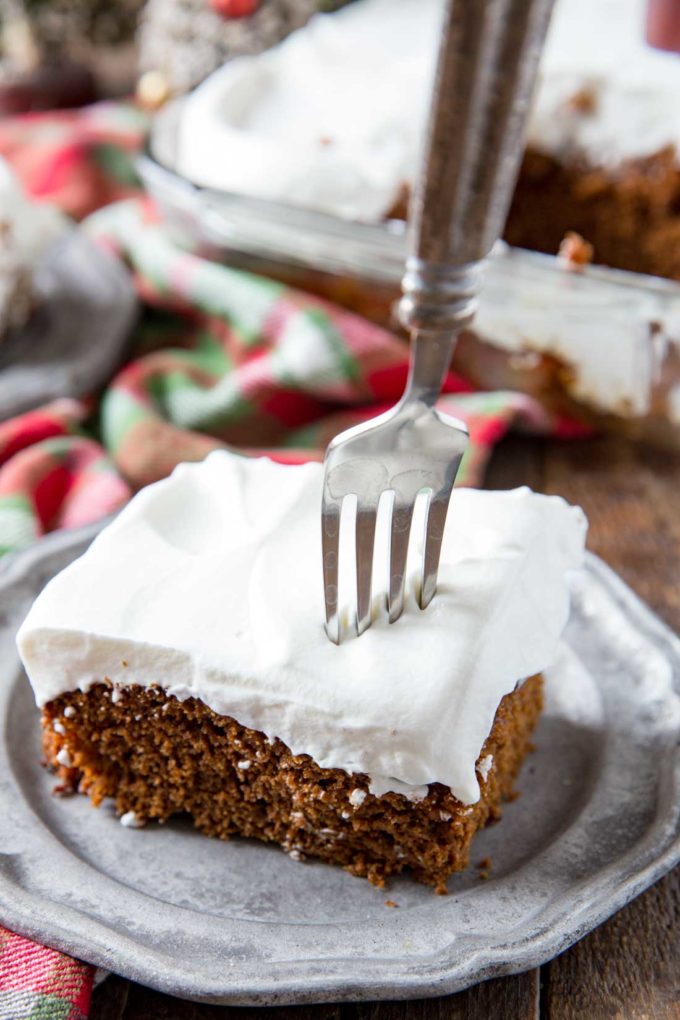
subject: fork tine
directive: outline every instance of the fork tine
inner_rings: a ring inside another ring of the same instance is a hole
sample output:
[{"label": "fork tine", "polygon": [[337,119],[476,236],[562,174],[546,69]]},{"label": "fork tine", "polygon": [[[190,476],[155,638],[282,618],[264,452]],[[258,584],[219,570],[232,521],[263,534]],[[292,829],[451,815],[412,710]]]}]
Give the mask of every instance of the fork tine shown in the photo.
[{"label": "fork tine", "polygon": [[402,614],[404,603],[404,593],[407,556],[414,505],[395,502],[392,509],[390,544],[390,572],[388,594],[388,611],[390,623],[394,623]]},{"label": "fork tine", "polygon": [[451,490],[447,487],[429,497],[425,523],[425,540],[424,544],[422,573],[419,600],[420,609],[426,609],[436,592],[439,563],[444,530],[450,498]]},{"label": "fork tine", "polygon": [[338,570],[340,521],[342,500],[333,500],[324,494],[322,508],[322,553],[323,575],[326,621],[326,631],[329,638],[336,644],[340,644],[340,631],[338,609]]},{"label": "fork tine", "polygon": [[357,506],[356,521],[356,569],[357,591],[357,634],[361,635],[371,623],[371,598],[373,557],[377,512],[377,506],[359,502]]}]

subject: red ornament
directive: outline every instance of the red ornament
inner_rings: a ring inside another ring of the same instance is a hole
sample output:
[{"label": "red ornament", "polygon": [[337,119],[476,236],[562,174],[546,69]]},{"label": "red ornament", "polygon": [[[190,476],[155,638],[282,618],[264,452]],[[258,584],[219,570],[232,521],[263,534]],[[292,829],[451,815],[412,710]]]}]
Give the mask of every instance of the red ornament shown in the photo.
[{"label": "red ornament", "polygon": [[233,18],[246,17],[252,15],[259,5],[259,0],[209,0],[210,7],[219,15],[226,18]]}]

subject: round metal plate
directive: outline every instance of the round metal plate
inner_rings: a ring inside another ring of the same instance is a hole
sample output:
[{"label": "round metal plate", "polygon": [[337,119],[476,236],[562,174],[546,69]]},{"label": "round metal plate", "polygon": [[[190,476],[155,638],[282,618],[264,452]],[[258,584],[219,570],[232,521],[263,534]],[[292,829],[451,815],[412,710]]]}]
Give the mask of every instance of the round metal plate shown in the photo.
[{"label": "round metal plate", "polygon": [[106,382],[121,360],[137,313],[137,302],[130,276],[119,261],[95,246],[81,230],[71,229],[47,250],[36,271],[37,308],[26,326],[8,336],[0,347],[0,420],[5,420],[60,397],[78,396],[92,392]]},{"label": "round metal plate", "polygon": [[[680,857],[680,696],[680,643],[601,562],[591,556],[574,594],[573,612],[556,665],[548,673],[546,710],[536,734],[537,749],[524,766],[519,798],[506,807],[503,820],[477,836],[471,869],[450,881],[448,898],[401,878],[383,892],[324,863],[296,863],[276,848],[238,839],[226,844],[203,837],[182,822],[131,830],[118,824],[109,806],[95,811],[84,797],[53,798],[53,779],[39,767],[38,714],[14,648],[14,634],[31,601],[47,579],[84,549],[95,530],[56,535],[6,562],[0,573],[0,643],[4,666],[0,692],[0,921],[9,927],[96,964],[175,995],[219,1003],[266,1004],[425,996],[449,993],[480,980],[536,966],[568,947],[672,867]],[[493,865],[489,881],[481,881],[474,863],[489,855]]]}]

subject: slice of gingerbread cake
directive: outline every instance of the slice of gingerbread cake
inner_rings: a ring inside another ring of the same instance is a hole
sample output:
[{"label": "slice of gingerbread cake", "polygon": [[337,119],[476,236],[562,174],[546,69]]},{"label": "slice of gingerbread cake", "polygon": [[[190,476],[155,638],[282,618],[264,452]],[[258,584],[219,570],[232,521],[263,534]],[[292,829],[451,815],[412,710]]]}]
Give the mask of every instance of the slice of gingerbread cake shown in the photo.
[{"label": "slice of gingerbread cake", "polygon": [[542,703],[541,670],[550,664],[569,613],[569,574],[582,563],[585,529],[584,514],[557,497],[539,496],[524,488],[506,492],[456,490],[449,514],[437,595],[426,612],[417,607],[413,579],[408,580],[405,614],[391,626],[377,594],[373,625],[363,636],[332,645],[324,632],[320,531],[321,465],[283,466],[219,451],[139,493],[79,559],[48,583],[19,631],[18,646],[41,710],[45,755],[62,782],[100,802],[113,797],[122,824],[136,826],[186,813],[203,833],[221,838],[240,835],[278,843],[293,857],[317,857],[382,884],[387,876],[405,871],[444,892],[447,876],[466,866],[474,832],[498,815],[526,755]]}]

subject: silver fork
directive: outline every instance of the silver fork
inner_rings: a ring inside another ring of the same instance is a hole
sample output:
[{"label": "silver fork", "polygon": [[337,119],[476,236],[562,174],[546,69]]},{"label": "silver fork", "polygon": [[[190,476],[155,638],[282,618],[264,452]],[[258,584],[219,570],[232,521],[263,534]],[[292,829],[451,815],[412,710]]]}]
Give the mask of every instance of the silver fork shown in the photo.
[{"label": "silver fork", "polygon": [[442,539],[452,488],[469,438],[464,425],[434,409],[451,359],[454,340],[475,314],[484,261],[502,230],[522,153],[524,129],[538,61],[554,0],[449,0],[446,9],[424,157],[411,209],[410,246],[398,309],[399,322],[411,333],[410,371],[404,394],[393,410],[334,437],[326,452],[322,510],[322,551],[327,635],[337,644],[343,635],[338,608],[338,580],[341,507],[345,496],[356,494],[356,634],[362,634],[371,623],[373,557],[378,505],[383,492],[393,492],[387,601],[390,622],[396,621],[403,611],[407,556],[414,508],[419,493],[429,493],[418,599],[423,610],[435,595]]}]

